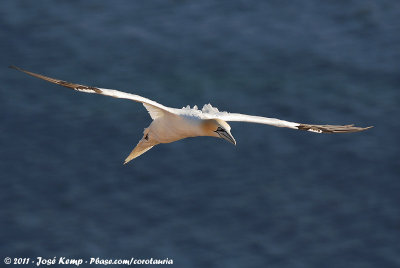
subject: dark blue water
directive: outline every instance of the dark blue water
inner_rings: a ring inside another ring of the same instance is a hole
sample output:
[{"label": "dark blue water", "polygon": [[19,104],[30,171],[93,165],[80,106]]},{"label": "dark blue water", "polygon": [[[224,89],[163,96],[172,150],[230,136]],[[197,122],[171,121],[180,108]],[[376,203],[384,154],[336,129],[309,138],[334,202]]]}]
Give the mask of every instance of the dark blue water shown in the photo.
[{"label": "dark blue water", "polygon": [[[2,1],[0,12],[0,242],[0,257],[32,257],[169,258],[180,267],[400,267],[400,2],[396,0],[378,1],[196,1],[14,1]],[[259,125],[232,123],[232,132],[239,144],[235,147],[221,140],[210,138],[189,139],[156,147],[124,167],[122,162],[139,140],[151,120],[142,106],[133,102],[76,92],[32,78],[6,67],[11,64],[73,82],[122,90],[145,96],[172,107],[210,103],[223,110],[273,117],[304,123],[375,125],[374,129],[361,133],[337,135],[321,135]]]}]

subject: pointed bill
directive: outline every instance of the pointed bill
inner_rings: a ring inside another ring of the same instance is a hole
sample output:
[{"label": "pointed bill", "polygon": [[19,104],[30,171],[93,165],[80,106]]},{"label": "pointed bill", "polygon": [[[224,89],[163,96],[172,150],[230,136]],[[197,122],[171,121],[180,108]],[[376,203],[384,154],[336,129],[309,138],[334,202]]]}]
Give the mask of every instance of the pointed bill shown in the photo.
[{"label": "pointed bill", "polygon": [[227,131],[223,130],[224,131],[216,131],[222,139],[223,139],[231,143],[236,146],[236,141],[230,132],[231,131]]}]

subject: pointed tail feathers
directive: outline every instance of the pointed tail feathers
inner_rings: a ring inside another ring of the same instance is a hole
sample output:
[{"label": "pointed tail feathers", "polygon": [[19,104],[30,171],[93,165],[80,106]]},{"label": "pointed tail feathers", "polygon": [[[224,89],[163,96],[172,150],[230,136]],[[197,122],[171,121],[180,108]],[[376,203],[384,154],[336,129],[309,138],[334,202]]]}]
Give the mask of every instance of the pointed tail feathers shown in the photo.
[{"label": "pointed tail feathers", "polygon": [[139,141],[139,142],[126,159],[125,158],[124,165],[128,163],[130,161],[134,159],[143,154],[152,148],[154,145],[149,144],[149,143],[147,140],[143,139]]}]

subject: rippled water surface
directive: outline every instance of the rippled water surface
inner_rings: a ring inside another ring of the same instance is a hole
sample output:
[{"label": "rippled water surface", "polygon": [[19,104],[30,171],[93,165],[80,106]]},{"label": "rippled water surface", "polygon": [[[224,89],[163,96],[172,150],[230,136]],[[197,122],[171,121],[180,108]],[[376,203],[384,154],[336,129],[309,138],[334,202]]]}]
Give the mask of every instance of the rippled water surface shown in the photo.
[{"label": "rippled water surface", "polygon": [[[178,267],[400,267],[400,119],[400,2],[395,0],[379,1],[208,1],[7,1],[2,2],[0,10],[0,142],[0,254],[2,263],[4,257],[34,257],[171,258]],[[321,135],[259,125],[231,123],[237,146],[212,138],[195,138],[156,147],[124,167],[122,163],[151,121],[144,108],[134,102],[75,92],[27,76],[7,68],[11,64],[69,81],[108,88],[114,88],[148,97],[172,107],[210,103],[222,110],[274,117],[302,123],[375,125],[373,129],[362,133],[335,135]]]}]

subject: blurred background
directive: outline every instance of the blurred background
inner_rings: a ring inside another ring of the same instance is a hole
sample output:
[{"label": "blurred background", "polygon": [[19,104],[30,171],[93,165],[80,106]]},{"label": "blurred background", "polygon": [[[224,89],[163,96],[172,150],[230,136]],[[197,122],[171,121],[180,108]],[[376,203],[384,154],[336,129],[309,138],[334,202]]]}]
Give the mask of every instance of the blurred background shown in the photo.
[{"label": "blurred background", "polygon": [[[0,141],[0,262],[6,257],[137,258],[171,258],[177,267],[400,267],[400,90],[400,2],[396,0],[307,1],[164,1],[24,1],[2,1],[0,12]],[[301,123],[374,125],[373,129],[361,133],[337,135],[321,135],[261,125],[231,123],[232,133],[239,144],[235,147],[222,140],[204,137],[158,146],[124,166],[123,161],[139,140],[151,120],[143,106],[131,101],[75,92],[28,76],[6,67],[11,64],[39,73],[77,83],[116,89],[141,95],[172,107],[212,104],[221,110],[273,117]]]}]

